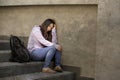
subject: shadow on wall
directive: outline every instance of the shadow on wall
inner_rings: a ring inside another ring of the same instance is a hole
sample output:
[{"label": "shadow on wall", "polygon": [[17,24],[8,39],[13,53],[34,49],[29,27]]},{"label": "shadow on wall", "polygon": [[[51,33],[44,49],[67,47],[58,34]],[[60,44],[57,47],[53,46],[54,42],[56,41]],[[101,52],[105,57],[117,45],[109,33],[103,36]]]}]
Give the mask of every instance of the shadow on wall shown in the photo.
[{"label": "shadow on wall", "polygon": [[75,73],[74,76],[75,74],[74,80],[94,80],[94,78],[90,78],[82,76],[80,76],[81,74],[81,68],[80,67],[76,67],[63,65],[63,70],[68,71],[74,72]]}]

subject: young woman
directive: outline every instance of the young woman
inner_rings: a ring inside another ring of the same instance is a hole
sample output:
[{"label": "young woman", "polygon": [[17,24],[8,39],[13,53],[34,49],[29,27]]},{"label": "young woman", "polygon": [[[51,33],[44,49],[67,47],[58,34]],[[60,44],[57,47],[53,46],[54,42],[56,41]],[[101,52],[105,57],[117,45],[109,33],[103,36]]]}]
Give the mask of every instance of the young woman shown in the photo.
[{"label": "young woman", "polygon": [[[62,47],[58,44],[57,43],[56,28],[56,24],[54,20],[50,19],[46,19],[41,25],[38,25],[34,26],[29,37],[28,44],[28,49],[30,53],[30,55],[32,59],[32,60],[37,61],[45,60],[42,70],[42,72],[55,73],[56,71],[60,72],[62,71],[61,64],[61,55]],[[53,58],[55,59],[55,67],[53,71],[50,67],[49,69],[49,66]]]}]

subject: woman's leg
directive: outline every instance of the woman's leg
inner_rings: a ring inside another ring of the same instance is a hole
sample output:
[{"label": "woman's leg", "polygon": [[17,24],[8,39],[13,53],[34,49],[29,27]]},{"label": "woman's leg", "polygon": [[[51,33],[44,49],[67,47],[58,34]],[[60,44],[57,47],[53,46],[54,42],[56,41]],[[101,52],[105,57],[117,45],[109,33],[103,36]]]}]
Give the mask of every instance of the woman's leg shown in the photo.
[{"label": "woman's leg", "polygon": [[56,49],[53,45],[48,51],[45,58],[44,68],[49,66],[51,62],[51,61],[53,58],[55,54],[56,50]]},{"label": "woman's leg", "polygon": [[49,63],[50,64],[53,57],[55,55],[56,49],[54,46],[50,46],[45,48],[39,49],[34,50],[31,54],[32,59],[36,61],[39,61],[45,59],[45,62],[43,67],[49,67]]},{"label": "woman's leg", "polygon": [[63,70],[61,67],[61,52],[57,50],[56,49],[55,60],[55,66],[54,70],[58,72],[62,72]]},{"label": "woman's leg", "polygon": [[55,66],[61,66],[61,52],[57,50],[56,49],[55,58]]}]

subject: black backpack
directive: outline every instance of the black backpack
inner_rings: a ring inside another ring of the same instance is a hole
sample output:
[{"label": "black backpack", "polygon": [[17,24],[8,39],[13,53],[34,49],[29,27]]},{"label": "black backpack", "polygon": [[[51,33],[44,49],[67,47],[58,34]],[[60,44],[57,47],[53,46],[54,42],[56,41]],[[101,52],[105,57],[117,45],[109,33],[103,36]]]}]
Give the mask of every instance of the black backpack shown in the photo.
[{"label": "black backpack", "polygon": [[11,54],[11,58],[9,60],[13,62],[20,62],[18,63],[29,62],[31,60],[30,57],[30,55],[28,49],[25,47],[23,42],[16,36],[11,35],[10,38],[10,42]]}]

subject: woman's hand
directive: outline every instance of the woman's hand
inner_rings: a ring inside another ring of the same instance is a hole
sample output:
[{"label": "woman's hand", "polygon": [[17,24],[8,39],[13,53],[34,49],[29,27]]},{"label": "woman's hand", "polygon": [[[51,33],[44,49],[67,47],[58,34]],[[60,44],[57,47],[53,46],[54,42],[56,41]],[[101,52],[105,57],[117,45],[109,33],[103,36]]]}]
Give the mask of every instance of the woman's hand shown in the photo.
[{"label": "woman's hand", "polygon": [[58,45],[57,48],[58,51],[62,52],[62,46],[60,45]]},{"label": "woman's hand", "polygon": [[57,25],[55,23],[54,26],[55,30],[57,27]]},{"label": "woman's hand", "polygon": [[55,44],[55,48],[59,51],[62,52],[62,46],[57,44]]}]

